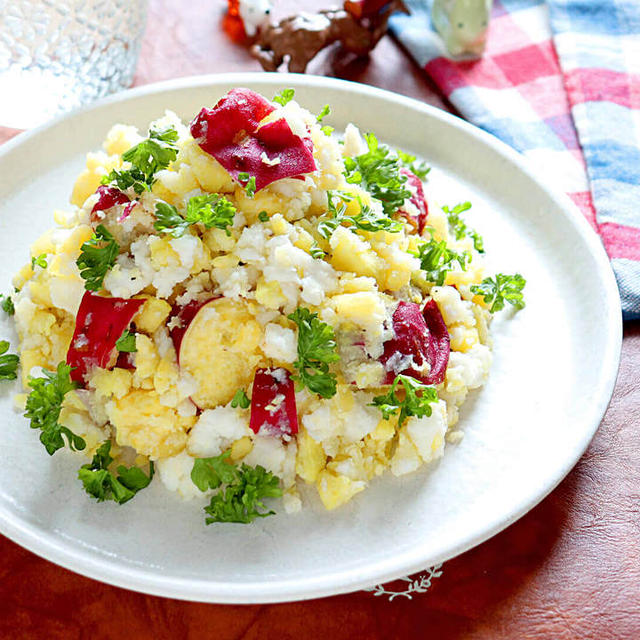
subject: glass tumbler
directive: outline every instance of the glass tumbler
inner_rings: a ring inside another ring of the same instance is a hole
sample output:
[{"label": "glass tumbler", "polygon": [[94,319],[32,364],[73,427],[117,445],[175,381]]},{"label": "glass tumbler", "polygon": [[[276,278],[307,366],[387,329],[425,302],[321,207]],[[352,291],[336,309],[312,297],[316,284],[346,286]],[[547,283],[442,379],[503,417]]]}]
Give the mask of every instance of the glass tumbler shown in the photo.
[{"label": "glass tumbler", "polygon": [[0,0],[0,126],[19,128],[30,128],[62,113],[129,86],[132,82],[146,20],[147,0]]}]

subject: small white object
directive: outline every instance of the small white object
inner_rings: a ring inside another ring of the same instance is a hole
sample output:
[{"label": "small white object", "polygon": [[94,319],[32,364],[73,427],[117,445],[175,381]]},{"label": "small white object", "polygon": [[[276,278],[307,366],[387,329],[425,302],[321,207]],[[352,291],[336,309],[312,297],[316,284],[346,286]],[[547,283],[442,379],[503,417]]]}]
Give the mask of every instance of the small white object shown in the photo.
[{"label": "small white object", "polygon": [[472,54],[479,57],[483,52],[485,47],[491,8],[494,0],[434,0],[432,8],[432,21],[435,28],[442,37],[448,51],[453,55]]},{"label": "small white object", "polygon": [[271,1],[267,0],[240,0],[238,7],[240,16],[243,22],[245,31],[248,37],[254,37],[259,27],[267,21],[272,9]]}]

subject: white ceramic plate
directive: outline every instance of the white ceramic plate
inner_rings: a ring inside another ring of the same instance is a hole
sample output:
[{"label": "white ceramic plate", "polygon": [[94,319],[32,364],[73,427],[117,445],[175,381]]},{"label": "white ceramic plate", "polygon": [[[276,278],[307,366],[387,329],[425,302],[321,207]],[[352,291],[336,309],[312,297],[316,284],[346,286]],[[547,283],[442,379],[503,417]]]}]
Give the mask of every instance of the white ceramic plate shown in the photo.
[{"label": "white ceramic plate", "polygon": [[[11,274],[27,261],[28,244],[52,225],[52,209],[66,207],[71,187],[88,151],[97,149],[112,123],[125,122],[144,127],[168,107],[187,120],[235,86],[248,86],[269,96],[293,86],[299,103],[317,111],[327,102],[333,107],[329,122],[339,130],[351,121],[390,144],[425,157],[433,167],[429,190],[445,203],[474,202],[467,220],[483,234],[493,269],[526,276],[526,309],[520,313],[502,312],[493,323],[495,359],[489,384],[467,401],[460,421],[467,433],[461,445],[447,446],[443,460],[431,469],[400,479],[385,475],[343,509],[326,513],[311,494],[301,514],[276,516],[248,525],[204,525],[202,504],[182,502],[157,482],[125,506],[90,501],[75,478],[79,460],[65,451],[50,459],[23,417],[12,409],[12,385],[0,385],[0,531],[15,541],[51,561],[88,576],[134,590],[190,600],[235,603],[273,602],[324,596],[371,586],[446,560],[489,538],[527,512],[557,485],[577,461],[598,427],[614,387],[621,341],[620,305],[614,279],[601,243],[566,196],[551,191],[531,173],[519,155],[500,142],[459,119],[415,101],[369,87],[325,78],[263,74],[235,74],[183,79],[126,92],[18,138],[0,148],[0,291],[9,291]],[[9,322],[2,320],[0,336],[15,338]]]}]

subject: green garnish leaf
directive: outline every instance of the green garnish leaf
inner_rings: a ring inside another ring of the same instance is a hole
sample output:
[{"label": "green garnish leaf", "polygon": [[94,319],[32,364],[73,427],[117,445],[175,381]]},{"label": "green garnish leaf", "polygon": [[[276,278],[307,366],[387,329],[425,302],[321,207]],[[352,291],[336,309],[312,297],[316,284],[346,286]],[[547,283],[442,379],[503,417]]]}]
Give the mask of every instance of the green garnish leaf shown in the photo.
[{"label": "green garnish leaf", "polygon": [[179,213],[176,207],[164,202],[157,202],[155,211],[156,221],[153,226],[157,231],[167,233],[177,238],[183,236],[186,232],[190,225]]},{"label": "green garnish leaf", "polygon": [[229,462],[230,450],[219,456],[195,459],[190,478],[202,492],[219,489],[212,497],[209,505],[204,508],[207,515],[206,524],[219,522],[249,523],[257,518],[273,515],[274,511],[268,511],[263,501],[266,498],[276,498],[282,495],[279,478],[261,466],[253,467],[243,464],[239,467]]},{"label": "green garnish leaf", "polygon": [[315,259],[323,259],[326,255],[324,251],[323,251],[315,242],[310,249],[310,255]]},{"label": "green garnish leaf", "polygon": [[470,202],[458,203],[452,210],[447,206],[443,206],[442,209],[447,216],[450,229],[454,234],[457,240],[467,236],[473,239],[474,248],[480,253],[484,253],[483,238],[475,231],[467,227],[466,223],[461,219],[460,214],[470,209],[472,205]]},{"label": "green garnish leaf", "polygon": [[123,161],[131,163],[131,169],[114,170],[102,179],[102,184],[115,183],[118,189],[125,191],[131,186],[139,196],[145,190],[150,190],[155,181],[155,174],[159,171],[167,168],[177,157],[177,148],[174,143],[178,140],[178,131],[173,127],[169,127],[162,130],[151,129],[149,133],[149,137],[125,152],[122,156]]},{"label": "green garnish leaf", "polygon": [[208,229],[215,227],[226,231],[227,235],[230,235],[229,227],[233,225],[236,209],[234,205],[225,197],[217,194],[207,194],[193,197],[188,200],[185,220],[191,224],[201,223]]},{"label": "green garnish leaf", "polygon": [[447,247],[446,241],[437,241],[433,238],[429,241],[420,245],[417,252],[410,252],[421,260],[421,268],[425,273],[425,278],[439,286],[443,286],[447,273],[455,267],[454,263],[457,262],[462,270],[466,270],[467,264],[471,260],[471,256],[469,252],[458,253],[452,250]]},{"label": "green garnish leaf", "polygon": [[[353,230],[359,229],[372,232],[385,231],[392,233],[400,232],[403,228],[403,223],[393,219],[384,214],[378,214],[358,197],[357,200],[360,206],[360,210],[358,214],[352,216],[346,215],[347,203],[355,199],[350,195],[340,191],[327,191],[329,215],[321,219],[318,225],[318,231],[325,239],[329,239],[337,227],[345,223]],[[336,203],[334,196],[338,199]]]},{"label": "green garnish leaf", "polygon": [[157,203],[155,214],[157,219],[154,226],[157,231],[167,233],[177,238],[183,236],[191,225],[201,223],[208,229],[215,227],[222,229],[230,236],[229,226],[233,225],[236,209],[225,197],[217,194],[207,194],[191,197],[187,203],[186,212],[184,217],[179,213],[176,207],[164,202]]},{"label": "green garnish leaf", "polygon": [[15,314],[15,308],[11,295],[6,295],[0,294],[0,307],[7,315],[12,316]]},{"label": "green garnish leaf", "polygon": [[268,222],[269,220],[269,216],[266,211],[261,211],[258,215],[258,217],[259,221],[264,222]]},{"label": "green garnish leaf", "polygon": [[[401,374],[396,376],[389,392],[382,396],[376,396],[371,404],[380,410],[385,420],[389,420],[390,416],[399,412],[398,427],[402,425],[407,417],[413,416],[417,417],[430,416],[432,412],[431,403],[438,402],[437,392],[434,386],[426,385],[411,377]],[[399,398],[396,391],[400,384],[404,391],[404,399]]]},{"label": "green garnish leaf", "polygon": [[407,179],[400,171],[401,166],[398,158],[392,154],[387,146],[379,143],[373,132],[365,135],[368,148],[368,152],[353,158],[344,158],[345,170],[344,174],[347,182],[351,184],[359,184],[375,198],[382,202],[384,212],[388,216],[393,215],[411,195],[405,184]]},{"label": "green garnish leaf", "polygon": [[101,184],[106,185],[114,184],[120,191],[125,192],[131,187],[138,196],[145,191],[150,191],[151,187],[147,182],[146,176],[140,171],[133,167],[130,169],[118,170],[114,169],[107,175],[101,179]]},{"label": "green garnish leaf", "polygon": [[511,304],[516,310],[522,310],[525,306],[524,298],[522,292],[526,284],[526,281],[521,274],[508,275],[499,273],[494,278],[488,277],[484,279],[480,285],[472,285],[470,288],[472,293],[480,295],[483,297],[485,303],[491,304],[489,311],[492,313],[502,310],[507,302]]},{"label": "green garnish leaf", "polygon": [[325,117],[329,115],[331,112],[331,110],[328,104],[325,104],[322,109],[318,115],[316,119],[318,123],[321,123]]},{"label": "green garnish leaf", "polygon": [[116,347],[119,352],[129,353],[133,353],[137,352],[136,343],[136,335],[125,330],[121,336],[116,342]]},{"label": "green garnish leaf", "polygon": [[19,356],[14,354],[7,354],[10,344],[8,341],[0,340],[0,380],[13,380],[17,379],[17,370],[19,363]]},{"label": "green garnish leaf", "polygon": [[25,417],[30,418],[30,428],[41,430],[40,440],[50,455],[54,454],[57,450],[65,446],[63,435],[67,440],[71,450],[83,450],[86,445],[85,440],[58,422],[65,394],[79,387],[70,377],[71,367],[63,362],[58,365],[56,372],[43,370],[44,377],[38,378],[29,377],[29,385],[32,389],[26,401]]},{"label": "green garnish leaf", "polygon": [[329,398],[335,395],[337,382],[335,375],[329,372],[329,364],[340,359],[337,350],[334,331],[329,325],[319,320],[316,313],[312,313],[306,308],[300,307],[287,317],[298,325],[298,343],[297,347],[298,359],[293,363],[299,374],[292,378],[323,398]]},{"label": "green garnish leaf", "polygon": [[256,180],[254,176],[250,176],[247,172],[242,172],[238,174],[238,180],[245,190],[246,194],[251,198],[255,195],[256,187]]},{"label": "green garnish leaf", "polygon": [[284,106],[289,103],[294,97],[295,93],[294,89],[288,88],[290,89],[284,89],[281,93],[276,95],[272,101]]},{"label": "green garnish leaf", "polygon": [[124,504],[133,498],[137,492],[149,486],[154,474],[154,463],[150,462],[149,477],[138,467],[134,466],[129,468],[122,465],[117,467],[118,477],[108,469],[114,459],[110,456],[111,440],[106,440],[96,451],[91,462],[82,466],[78,472],[78,477],[82,482],[86,492],[100,502],[108,500],[112,500],[119,504]]},{"label": "green garnish leaf", "polygon": [[99,225],[91,239],[83,244],[81,248],[81,253],[76,263],[80,270],[82,277],[85,281],[85,289],[89,291],[99,291],[102,287],[104,278],[109,270],[114,266],[120,247],[111,234],[103,225]]},{"label": "green garnish leaf", "polygon": [[191,478],[193,482],[203,493],[209,489],[216,489],[223,484],[228,484],[237,481],[239,473],[237,467],[229,462],[230,450],[218,456],[207,458],[197,458],[194,462],[191,474]]},{"label": "green garnish leaf", "polygon": [[238,389],[233,398],[230,405],[234,408],[239,408],[246,409],[250,407],[251,402],[243,389]]},{"label": "green garnish leaf", "polygon": [[31,257],[31,266],[33,270],[37,266],[41,267],[42,269],[46,269],[48,265],[46,258],[46,254],[43,253],[36,257]]},{"label": "green garnish leaf", "polygon": [[408,169],[421,180],[425,179],[431,169],[425,162],[421,161],[416,162],[416,156],[408,154],[397,148],[396,152],[401,164]]},{"label": "green garnish leaf", "polygon": [[212,497],[209,505],[204,508],[208,516],[205,520],[206,525],[219,522],[248,523],[260,517],[265,517],[275,514],[272,510],[267,511],[263,499],[282,497],[279,478],[261,466],[251,467],[245,464],[238,467],[228,462],[230,452],[228,451],[219,456],[195,460],[191,476],[192,480],[201,491],[212,489],[219,489]]},{"label": "green garnish leaf", "polygon": [[325,136],[330,137],[333,132],[335,128],[328,125],[325,125],[321,127],[321,131],[323,132]]}]

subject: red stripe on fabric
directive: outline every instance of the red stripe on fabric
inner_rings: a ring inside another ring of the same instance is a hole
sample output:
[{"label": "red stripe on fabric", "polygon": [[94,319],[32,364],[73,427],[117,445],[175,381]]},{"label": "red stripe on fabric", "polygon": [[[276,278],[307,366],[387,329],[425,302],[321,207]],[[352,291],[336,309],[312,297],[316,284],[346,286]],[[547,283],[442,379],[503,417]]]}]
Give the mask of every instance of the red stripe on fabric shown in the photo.
[{"label": "red stripe on fabric", "polygon": [[596,220],[596,214],[591,191],[582,192],[568,193],[568,195],[581,211],[585,217],[587,221],[595,231],[598,231],[598,226]]},{"label": "red stripe on fabric", "polygon": [[599,225],[599,231],[610,258],[620,258],[640,261],[640,228],[631,227],[614,223],[609,222]]},{"label": "red stripe on fabric", "polygon": [[590,101],[609,101],[627,108],[640,108],[640,75],[629,74],[600,68],[580,68],[569,71],[565,77],[567,89],[574,104]]},{"label": "red stripe on fabric", "polygon": [[492,57],[493,61],[503,72],[506,78],[515,86],[530,82],[536,79],[551,76],[559,76],[561,73],[558,61],[552,41],[548,40],[540,43],[518,48],[506,53]]},{"label": "red stripe on fabric", "polygon": [[570,118],[570,107],[561,74],[542,78],[538,78],[533,81],[521,84],[517,88],[520,93],[532,106],[541,119],[547,119],[566,115]]},{"label": "red stripe on fabric", "polygon": [[457,62],[441,57],[429,61],[425,66],[426,72],[430,74],[435,82],[447,96],[460,87],[475,86],[493,89],[504,89],[512,86],[499,68],[490,58],[470,61]]}]

